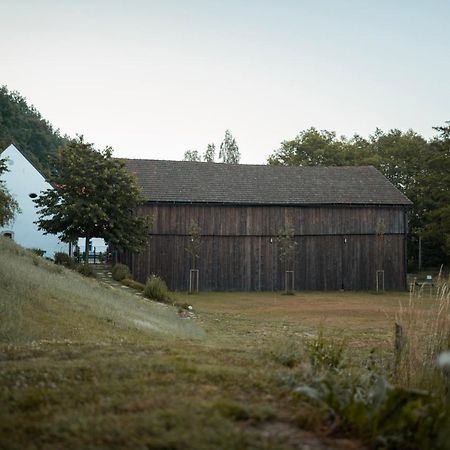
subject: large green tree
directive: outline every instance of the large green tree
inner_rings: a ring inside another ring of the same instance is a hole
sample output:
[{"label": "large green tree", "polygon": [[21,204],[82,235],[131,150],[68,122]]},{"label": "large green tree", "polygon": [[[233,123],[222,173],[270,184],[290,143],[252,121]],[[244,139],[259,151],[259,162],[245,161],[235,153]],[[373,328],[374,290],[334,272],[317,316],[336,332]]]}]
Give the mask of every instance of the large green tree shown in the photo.
[{"label": "large green tree", "polygon": [[447,122],[445,126],[435,128],[439,134],[430,143],[431,150],[430,158],[427,162],[428,174],[427,183],[423,188],[423,194],[427,201],[426,217],[426,221],[423,232],[423,236],[425,240],[434,244],[437,250],[440,250],[446,256],[446,262],[450,262],[450,122]]},{"label": "large green tree", "polygon": [[[13,220],[16,213],[20,211],[17,203],[13,197],[8,191],[4,182],[0,178],[0,226],[4,226]],[[4,159],[0,159],[0,177],[4,172],[8,171],[6,163]]]},{"label": "large green tree", "polygon": [[49,180],[53,188],[46,191],[35,201],[39,209],[38,227],[46,233],[57,234],[64,242],[72,242],[79,237],[84,237],[86,241],[86,258],[88,254],[88,243],[91,238],[96,237],[104,238],[108,243],[118,249],[138,251],[147,244],[149,223],[148,218],[136,215],[137,209],[142,202],[141,192],[133,175],[126,170],[121,160],[113,158],[111,147],[101,151],[97,151],[80,137],[71,141],[59,151],[53,165],[52,175]]}]

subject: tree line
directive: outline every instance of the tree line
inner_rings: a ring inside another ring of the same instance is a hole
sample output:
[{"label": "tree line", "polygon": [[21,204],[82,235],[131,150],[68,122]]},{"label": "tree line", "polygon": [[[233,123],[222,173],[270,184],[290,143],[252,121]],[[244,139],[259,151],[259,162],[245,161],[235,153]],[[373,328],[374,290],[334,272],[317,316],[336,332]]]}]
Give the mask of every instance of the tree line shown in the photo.
[{"label": "tree line", "polygon": [[[219,148],[218,162],[229,164],[239,164],[241,155],[236,140],[231,134],[230,130],[226,130],[224,138]],[[203,155],[197,150],[189,150],[184,153],[184,161],[209,162],[216,162],[216,147],[214,143],[209,143]]]}]

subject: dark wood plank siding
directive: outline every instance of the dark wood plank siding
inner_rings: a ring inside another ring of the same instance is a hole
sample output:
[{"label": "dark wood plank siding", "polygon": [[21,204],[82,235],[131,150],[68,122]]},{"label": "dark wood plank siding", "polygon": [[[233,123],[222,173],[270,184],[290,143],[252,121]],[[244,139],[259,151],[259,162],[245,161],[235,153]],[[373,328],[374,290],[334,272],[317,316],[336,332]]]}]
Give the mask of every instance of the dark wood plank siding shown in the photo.
[{"label": "dark wood plank siding", "polygon": [[280,290],[284,288],[284,276],[287,269],[280,260],[277,237],[287,224],[293,224],[298,248],[294,268],[296,290],[375,290],[376,270],[385,270],[385,289],[403,289],[405,285],[405,248],[404,243],[406,227],[404,209],[395,207],[332,207],[228,206],[206,205],[153,204],[141,208],[140,213],[152,215],[153,221],[150,248],[138,255],[120,255],[121,260],[129,265],[136,278],[143,282],[152,273],[162,276],[172,290],[188,290],[189,270],[193,265],[187,252],[188,230],[191,223],[196,221],[201,231],[201,254],[196,267],[200,272],[200,290]]}]

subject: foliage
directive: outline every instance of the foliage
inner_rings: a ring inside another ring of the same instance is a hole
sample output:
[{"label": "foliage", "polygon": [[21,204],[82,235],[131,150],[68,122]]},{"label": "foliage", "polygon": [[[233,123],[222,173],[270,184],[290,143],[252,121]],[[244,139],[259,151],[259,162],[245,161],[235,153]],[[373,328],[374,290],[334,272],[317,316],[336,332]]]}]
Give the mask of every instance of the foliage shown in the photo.
[{"label": "foliage", "polygon": [[287,224],[286,228],[280,232],[277,237],[277,241],[279,246],[279,255],[280,261],[284,263],[286,270],[292,270],[295,259],[298,244],[295,240],[295,232],[294,228],[291,224]]},{"label": "foliage", "polygon": [[53,259],[54,259],[55,264],[60,265],[62,265],[69,268],[75,268],[76,264],[73,258],[68,255],[67,253],[63,252],[55,252]]},{"label": "foliage", "polygon": [[319,328],[317,337],[306,342],[306,350],[312,367],[316,370],[336,370],[342,367],[344,364],[346,344],[344,340],[331,339],[325,335],[323,328]]},{"label": "foliage", "polygon": [[[234,164],[238,164],[240,160],[240,153],[235,139],[229,130],[226,130],[224,140],[220,145],[219,158],[223,163]],[[216,154],[216,147],[214,143],[209,143],[203,155],[203,156],[196,150],[187,150],[184,154],[183,160],[190,161],[198,162],[202,161],[207,162],[215,162]]]},{"label": "foliage", "polygon": [[113,266],[112,271],[112,278],[117,281],[121,281],[125,279],[129,279],[131,278],[131,274],[129,268],[124,264],[118,263]]},{"label": "foliage", "polygon": [[366,139],[356,134],[350,139],[343,136],[339,137],[333,132],[311,128],[300,132],[293,140],[283,141],[280,148],[271,155],[268,160],[269,164],[309,166],[339,166],[372,165],[382,172],[387,178],[414,203],[408,213],[411,232],[408,243],[409,254],[414,258],[417,253],[417,238],[420,234],[424,238],[423,257],[429,266],[444,262],[450,262],[450,214],[448,206],[450,199],[450,123],[435,129],[440,134],[428,142],[420,135],[411,130],[404,132],[394,129],[387,132],[378,129]]},{"label": "foliage", "polygon": [[170,294],[166,284],[164,280],[156,275],[152,275],[147,281],[144,290],[144,296],[150,299],[155,300],[161,302],[170,302]]},{"label": "foliage", "polygon": [[441,395],[435,396],[432,391],[421,390],[405,387],[404,380],[399,380],[399,384],[395,386],[391,385],[383,374],[383,367],[367,364],[354,368],[345,363],[346,343],[329,338],[320,330],[317,339],[308,342],[306,348],[310,358],[310,370],[302,366],[301,372],[286,380],[296,394],[318,408],[322,417],[327,418],[329,428],[338,433],[350,433],[354,436],[358,436],[372,448],[381,449],[448,449],[449,427],[449,406]]},{"label": "foliage", "polygon": [[[17,202],[14,198],[8,191],[5,185],[4,181],[0,180],[0,226],[4,226],[11,222],[14,218],[16,213],[21,213]],[[4,172],[8,171],[5,160],[0,159],[0,177]],[[0,90],[1,93],[1,87]]]},{"label": "foliage", "polygon": [[187,150],[184,155],[184,160],[187,161],[194,161],[198,162],[201,161],[201,156],[200,156],[198,151],[196,150]]},{"label": "foliage", "polygon": [[186,247],[186,251],[191,255],[192,263],[192,269],[196,269],[196,261],[200,258],[201,243],[202,245],[201,239],[200,228],[196,222],[191,222],[191,223],[188,229],[188,243]]},{"label": "foliage", "polygon": [[12,143],[18,147],[34,165],[44,173],[48,173],[50,165],[50,157],[56,153],[57,149],[64,145],[68,138],[60,135],[59,130],[54,130],[52,126],[45,120],[41,116],[34,106],[28,104],[25,98],[15,91],[10,92],[6,86],[0,86],[0,150],[2,150]]},{"label": "foliage", "polygon": [[81,236],[86,238],[86,246],[92,236],[104,238],[110,245],[121,250],[137,251],[147,244],[149,222],[147,217],[137,217],[136,209],[142,202],[140,190],[133,175],[127,172],[121,160],[112,158],[112,148],[107,148],[103,151],[96,151],[90,143],[84,142],[83,137],[68,142],[64,148],[60,150],[54,163],[53,172],[49,180],[53,187],[34,200],[39,209],[38,227],[46,233],[57,234],[62,241],[69,242]]},{"label": "foliage", "polygon": [[91,265],[89,264],[77,264],[76,267],[76,271],[82,275],[88,277],[92,277],[94,278],[96,276],[94,271]]},{"label": "foliage", "polygon": [[447,258],[447,262],[450,261],[450,122],[446,122],[446,126],[434,128],[440,133],[429,143],[432,150],[427,166],[429,167],[430,175],[426,181],[430,183],[423,187],[424,193],[427,197],[428,204],[426,216],[427,222],[424,227],[424,231],[423,235],[425,239],[434,243],[438,248]]},{"label": "foliage", "polygon": [[240,160],[240,153],[235,139],[229,130],[226,129],[224,139],[220,145],[219,158],[223,163],[232,164],[239,164]]},{"label": "foliage", "polygon": [[203,156],[203,160],[206,162],[214,162],[215,160],[216,151],[215,144],[213,143],[211,143],[207,145],[207,148]]},{"label": "foliage", "polygon": [[311,377],[306,384],[300,384],[294,389],[298,395],[305,398],[322,409],[322,414],[328,417],[330,427],[336,432],[345,432],[358,436],[375,449],[448,449],[449,427],[448,405],[440,398],[436,398],[427,392],[390,385],[383,376],[368,373],[342,371],[334,373],[328,373],[322,377]]}]

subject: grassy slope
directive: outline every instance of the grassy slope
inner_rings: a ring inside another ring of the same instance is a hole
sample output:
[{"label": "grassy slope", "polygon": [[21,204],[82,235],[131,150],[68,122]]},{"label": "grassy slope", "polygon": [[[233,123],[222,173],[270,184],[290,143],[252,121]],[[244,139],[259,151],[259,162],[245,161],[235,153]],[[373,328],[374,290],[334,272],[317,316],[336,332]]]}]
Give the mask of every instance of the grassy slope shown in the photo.
[{"label": "grassy slope", "polygon": [[[390,333],[385,313],[393,316],[400,294],[384,297],[358,294],[337,294],[305,294],[289,297],[272,294],[206,294],[182,297],[194,304],[199,319],[180,319],[174,309],[137,298],[105,287],[48,263],[2,240],[0,246],[0,448],[116,448],[185,449],[300,448],[308,443],[312,448],[360,448],[358,443],[317,436],[321,422],[314,424],[315,435],[302,430],[305,424],[318,419],[281,381],[298,369],[284,366],[276,355],[284,351],[287,338],[296,343],[322,323],[338,334],[344,333],[355,347],[366,349],[375,345],[388,348]],[[355,329],[341,329],[350,316]]]}]

